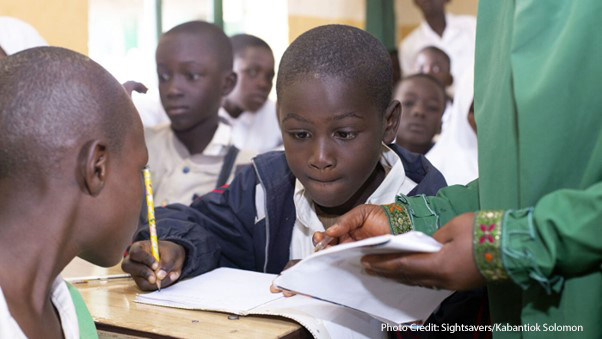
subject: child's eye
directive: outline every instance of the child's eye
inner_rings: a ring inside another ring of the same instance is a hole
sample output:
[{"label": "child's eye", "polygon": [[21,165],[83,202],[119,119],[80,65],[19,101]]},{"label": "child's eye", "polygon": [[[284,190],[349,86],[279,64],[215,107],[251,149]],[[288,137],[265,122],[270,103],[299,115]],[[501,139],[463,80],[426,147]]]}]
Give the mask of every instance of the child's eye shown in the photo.
[{"label": "child's eye", "polygon": [[303,131],[297,131],[293,132],[289,132],[289,134],[292,138],[301,140],[303,139],[307,139],[312,136],[311,135],[309,132]]},{"label": "child's eye", "polygon": [[245,72],[249,77],[253,78],[257,76],[259,72],[258,71],[256,68],[249,68],[251,69],[247,69]]},{"label": "child's eye", "polygon": [[355,132],[345,131],[337,131],[335,134],[337,138],[348,140],[354,139],[356,137],[356,133]]},{"label": "child's eye", "polygon": [[160,73],[158,73],[158,77],[160,82],[168,81],[170,77],[168,73],[164,72]]},{"label": "child's eye", "polygon": [[412,107],[414,105],[414,101],[408,100],[403,100],[405,101],[401,101],[403,102],[401,103],[403,107]]},{"label": "child's eye", "polygon": [[198,80],[201,76],[201,74],[199,73],[188,73],[187,76],[188,80],[193,81],[194,81]]}]

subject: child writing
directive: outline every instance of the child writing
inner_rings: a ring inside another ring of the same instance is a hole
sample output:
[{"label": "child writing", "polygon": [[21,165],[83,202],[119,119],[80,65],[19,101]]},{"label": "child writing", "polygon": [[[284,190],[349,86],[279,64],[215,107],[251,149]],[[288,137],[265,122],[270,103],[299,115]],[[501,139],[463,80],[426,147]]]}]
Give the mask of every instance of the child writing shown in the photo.
[{"label": "child writing", "polygon": [[442,116],[445,110],[446,97],[445,90],[440,82],[435,78],[426,74],[415,74],[401,80],[400,84],[396,87],[394,98],[400,101],[402,106],[402,112],[396,138],[396,142],[399,146],[416,153],[425,154],[432,148],[434,136],[440,132]]},{"label": "child writing", "polygon": [[220,114],[232,127],[232,133],[233,143],[237,148],[261,153],[272,150],[282,144],[282,138],[276,114],[275,104],[267,98],[271,90],[274,73],[274,59],[272,51],[268,44],[260,38],[246,34],[238,34],[230,38],[234,54],[234,69],[238,78],[236,85],[230,94],[225,97]]},{"label": "child writing", "polygon": [[194,21],[176,26],[161,36],[156,52],[157,72],[159,80],[159,89],[161,101],[171,123],[145,129],[145,137],[149,152],[149,165],[153,173],[154,199],[157,206],[175,202],[187,204],[191,203],[194,195],[202,195],[226,183],[236,162],[250,162],[250,156],[246,157],[231,145],[231,127],[220,121],[218,114],[222,99],[232,90],[236,82],[236,75],[232,70],[232,48],[228,38],[219,27],[206,22]]},{"label": "child writing", "polygon": [[38,47],[9,56],[0,61],[0,174],[0,214],[2,221],[0,231],[0,338],[96,338],[96,330],[92,319],[76,289],[64,282],[58,274],[76,256],[101,266],[111,266],[118,263],[136,228],[143,190],[141,172],[147,160],[141,121],[125,90],[108,72],[87,57],[65,49],[50,47]]},{"label": "child writing", "polygon": [[[313,29],[303,34],[292,43],[284,54],[280,64],[276,87],[278,98],[278,115],[283,135],[285,151],[265,153],[255,158],[252,166],[240,173],[229,188],[210,193],[194,201],[191,206],[173,205],[157,209],[157,224],[160,241],[161,270],[157,273],[164,287],[180,278],[200,274],[219,266],[233,267],[262,272],[279,273],[290,259],[304,258],[313,252],[312,233],[329,227],[337,217],[363,202],[391,202],[397,192],[412,194],[435,192],[445,184],[441,174],[422,156],[411,153],[395,145],[387,146],[394,140],[400,113],[400,102],[391,99],[392,69],[390,57],[385,47],[367,32],[349,26],[329,25]],[[156,277],[151,267],[156,264],[150,253],[149,241],[136,241],[122,264],[124,270],[131,273],[139,287],[146,290],[156,289]],[[148,239],[148,234],[143,230],[136,235],[135,240]]]}]

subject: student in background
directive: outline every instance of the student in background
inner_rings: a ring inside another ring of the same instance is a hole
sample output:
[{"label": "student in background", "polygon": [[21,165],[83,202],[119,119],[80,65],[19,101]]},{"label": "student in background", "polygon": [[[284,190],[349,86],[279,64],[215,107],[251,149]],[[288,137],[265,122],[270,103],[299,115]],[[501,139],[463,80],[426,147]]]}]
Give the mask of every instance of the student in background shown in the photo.
[{"label": "student in background", "polygon": [[[458,16],[445,12],[445,5],[451,0],[413,0],[423,15],[424,19],[417,28],[410,33],[401,43],[399,50],[400,63],[403,73],[408,74],[413,69],[413,65],[419,52],[425,47],[430,46],[438,47],[450,56],[452,66],[451,73],[457,82],[469,71],[474,67],[474,59],[476,32],[476,19],[471,16]],[[457,85],[450,91],[454,93],[457,89]]]},{"label": "student in background", "polygon": [[413,67],[413,73],[428,74],[439,80],[447,91],[453,83],[453,76],[451,73],[451,59],[444,51],[437,47],[433,46],[427,46],[420,50],[416,56]]},{"label": "student in background", "polygon": [[[218,266],[233,267],[261,272],[280,273],[289,259],[301,259],[313,253],[312,234],[333,224],[337,217],[362,202],[390,202],[399,191],[408,194],[433,193],[446,184],[441,175],[423,156],[411,153],[391,143],[395,137],[400,113],[400,103],[391,98],[392,68],[388,51],[378,40],[363,30],[343,25],[328,25],[315,28],[303,34],[292,43],[284,54],[280,64],[276,87],[278,98],[278,115],[283,135],[284,151],[264,153],[253,160],[253,166],[242,171],[228,188],[210,193],[197,199],[190,207],[176,204],[157,209],[157,227],[160,240],[162,286],[167,286],[179,278],[201,274]],[[121,267],[131,273],[139,287],[145,290],[156,289],[156,277],[151,267],[154,263],[146,230],[141,229]]]},{"label": "student in background", "polygon": [[155,201],[156,205],[165,205],[169,203],[191,203],[194,195],[202,195],[226,183],[230,177],[237,162],[250,163],[250,157],[240,153],[232,144],[232,130],[230,126],[220,121],[218,114],[222,99],[232,91],[236,82],[236,75],[232,70],[232,48],[228,38],[218,26],[205,22],[193,21],[176,26],[161,36],[156,53],[157,69],[161,101],[171,123],[145,129],[145,137],[149,152],[149,163],[153,177]]},{"label": "student in background", "polygon": [[141,172],[148,159],[140,119],[126,92],[108,72],[87,57],[62,48],[40,47],[24,51],[0,60],[0,172],[0,268],[0,338],[97,338],[95,325],[79,293],[58,275],[76,255],[95,264],[108,267],[118,263],[135,230],[143,193]]},{"label": "student in background", "polygon": [[274,59],[272,51],[268,44],[260,38],[246,34],[238,34],[230,38],[232,44],[234,56],[234,70],[237,75],[237,82],[232,92],[225,97],[220,114],[232,127],[232,137],[233,143],[238,149],[262,153],[274,149],[282,144],[282,137],[278,123],[275,105],[268,97],[271,90],[274,73]]},{"label": "student in background", "polygon": [[433,46],[428,46],[424,48],[417,54],[413,69],[415,73],[428,74],[439,80],[444,87],[446,92],[445,112],[444,113],[441,120],[441,128],[439,132],[444,131],[450,119],[451,113],[453,110],[453,95],[466,90],[462,88],[454,94],[452,88],[454,81],[451,71],[451,60],[447,54],[442,50]]},{"label": "student in background", "polygon": [[461,92],[456,93],[455,100],[448,115],[448,120],[437,139],[436,143],[429,151],[426,156],[444,175],[449,185],[460,184],[465,185],[478,177],[478,156],[477,147],[478,145],[476,133],[471,127],[468,118],[469,111],[473,102],[474,92],[472,85],[473,81],[472,72],[461,81],[469,82],[461,87],[465,89]]},{"label": "student in background", "polygon": [[0,17],[0,58],[16,53],[29,48],[48,45],[46,42],[32,26],[18,19],[10,17]]},{"label": "student in background", "polygon": [[396,138],[396,144],[410,151],[421,154],[425,154],[433,147],[433,137],[441,131],[441,119],[446,106],[446,95],[445,90],[440,82],[435,78],[426,74],[416,74],[403,79],[395,90],[394,99],[399,100],[402,107],[402,112]]}]

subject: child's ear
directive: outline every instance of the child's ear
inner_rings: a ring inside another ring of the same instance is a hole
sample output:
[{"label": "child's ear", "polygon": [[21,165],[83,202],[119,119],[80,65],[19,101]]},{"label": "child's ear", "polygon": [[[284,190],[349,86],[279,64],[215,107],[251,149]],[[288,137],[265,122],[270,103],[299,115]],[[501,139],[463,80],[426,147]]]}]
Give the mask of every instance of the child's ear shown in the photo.
[{"label": "child's ear", "polygon": [[225,78],[225,79],[222,90],[222,96],[224,97],[228,95],[234,88],[236,84],[237,80],[237,75],[236,73],[232,71]]},{"label": "child's ear", "polygon": [[444,85],[447,87],[451,86],[454,82],[454,78],[452,74],[450,72],[449,75],[448,79],[447,84]]},{"label": "child's ear", "polygon": [[384,114],[384,119],[385,129],[383,138],[383,142],[388,145],[392,143],[396,136],[398,128],[401,112],[401,103],[397,100],[393,100],[389,105],[386,110]]},{"label": "child's ear", "polygon": [[88,194],[92,196],[97,196],[102,190],[105,184],[107,173],[108,153],[105,144],[98,140],[93,140],[87,142],[80,150],[78,162],[79,164],[79,180],[82,185],[82,189]]}]

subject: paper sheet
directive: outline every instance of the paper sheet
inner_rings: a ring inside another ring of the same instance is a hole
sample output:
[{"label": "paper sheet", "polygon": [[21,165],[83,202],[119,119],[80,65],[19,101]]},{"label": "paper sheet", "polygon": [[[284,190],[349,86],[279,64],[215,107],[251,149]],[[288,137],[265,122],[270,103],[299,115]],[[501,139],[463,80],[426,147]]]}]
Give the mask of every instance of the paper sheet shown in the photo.
[{"label": "paper sheet", "polygon": [[410,232],[396,236],[391,235],[372,238],[357,242],[335,246],[310,256],[284,272],[275,280],[275,284],[283,288],[314,296],[329,301],[363,311],[394,324],[404,323],[426,319],[452,291],[434,290],[420,287],[404,285],[392,280],[380,277],[367,275],[360,262],[360,258],[366,254],[407,252],[436,252],[443,246],[430,237],[420,232]]}]

